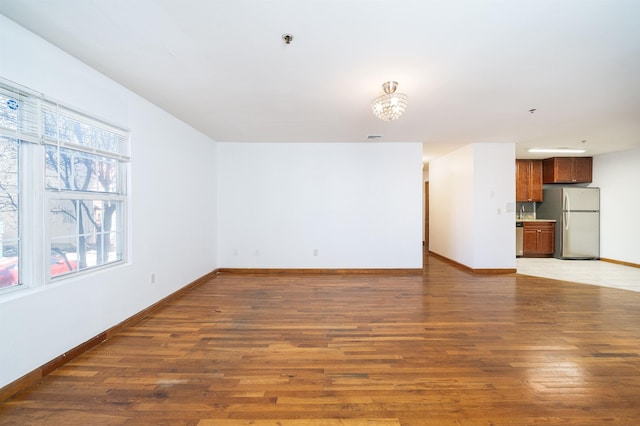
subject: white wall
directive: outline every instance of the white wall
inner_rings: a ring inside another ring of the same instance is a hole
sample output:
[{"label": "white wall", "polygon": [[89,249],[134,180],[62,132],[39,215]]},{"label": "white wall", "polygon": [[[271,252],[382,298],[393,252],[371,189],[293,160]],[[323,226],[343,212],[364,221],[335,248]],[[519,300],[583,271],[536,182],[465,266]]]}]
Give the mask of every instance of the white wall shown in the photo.
[{"label": "white wall", "polygon": [[515,269],[515,263],[515,204],[515,145],[511,143],[476,143],[465,147],[430,162],[429,171],[430,193],[430,250],[473,269]]},{"label": "white wall", "polygon": [[429,222],[430,226],[429,233],[430,238],[429,249],[433,252],[471,267],[473,263],[474,207],[474,185],[473,181],[474,151],[473,146],[469,145],[442,157],[432,160],[429,167]]},{"label": "white wall", "polygon": [[640,177],[640,148],[603,155],[595,156],[593,164],[593,182],[590,186],[601,187],[601,212],[600,219],[601,223],[600,236],[601,244],[600,253],[601,257],[640,265],[640,222],[638,218],[640,214],[640,191],[639,187]]},{"label": "white wall", "polygon": [[[64,103],[131,129],[132,159],[131,170],[130,263],[114,268],[90,273],[52,285],[17,291],[0,298],[0,387],[5,385],[140,311],[192,281],[216,268],[216,147],[213,141],[0,15],[0,76],[50,96]],[[150,274],[155,273],[156,283],[151,285]]]},{"label": "white wall", "polygon": [[422,268],[422,146],[417,143],[296,143],[218,143],[219,240],[219,267],[244,268]]}]

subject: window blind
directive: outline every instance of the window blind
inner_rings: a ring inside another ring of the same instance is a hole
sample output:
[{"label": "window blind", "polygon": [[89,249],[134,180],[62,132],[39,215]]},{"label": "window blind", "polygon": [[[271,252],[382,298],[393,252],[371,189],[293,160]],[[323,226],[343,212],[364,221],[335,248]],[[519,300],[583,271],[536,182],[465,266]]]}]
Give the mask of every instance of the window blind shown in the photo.
[{"label": "window blind", "polygon": [[39,97],[30,92],[15,85],[10,85],[5,82],[0,80],[0,136],[4,136],[19,139],[26,142],[40,143],[38,105],[39,103]]},{"label": "window blind", "polygon": [[82,152],[104,156],[117,159],[121,161],[129,161],[129,132],[119,127],[81,113],[47,99],[40,94],[0,78],[0,135],[28,142],[64,147]]},{"label": "window blind", "polygon": [[50,101],[42,101],[42,142],[48,145],[55,145],[79,151],[113,158],[123,161],[129,161],[129,135],[127,131]]}]

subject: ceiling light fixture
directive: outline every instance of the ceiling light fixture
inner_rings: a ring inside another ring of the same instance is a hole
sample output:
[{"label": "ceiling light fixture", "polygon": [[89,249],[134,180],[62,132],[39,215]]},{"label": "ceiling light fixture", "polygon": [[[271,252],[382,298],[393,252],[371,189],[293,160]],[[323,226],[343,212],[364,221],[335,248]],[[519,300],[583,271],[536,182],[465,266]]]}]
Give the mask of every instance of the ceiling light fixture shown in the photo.
[{"label": "ceiling light fixture", "polygon": [[587,150],[582,149],[562,148],[532,148],[527,151],[530,153],[583,153]]},{"label": "ceiling light fixture", "polygon": [[408,103],[408,99],[407,95],[400,93],[396,93],[398,83],[394,81],[387,81],[382,86],[385,94],[374,99],[371,104],[372,111],[378,118],[384,121],[389,121],[397,119],[403,114],[407,107]]}]

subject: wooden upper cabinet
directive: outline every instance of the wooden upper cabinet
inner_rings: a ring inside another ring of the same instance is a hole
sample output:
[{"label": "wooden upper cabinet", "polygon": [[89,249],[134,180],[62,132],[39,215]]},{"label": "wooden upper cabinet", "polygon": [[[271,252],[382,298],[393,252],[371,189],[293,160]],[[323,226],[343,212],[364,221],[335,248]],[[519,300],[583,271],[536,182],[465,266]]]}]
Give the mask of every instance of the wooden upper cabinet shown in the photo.
[{"label": "wooden upper cabinet", "polygon": [[593,157],[575,157],[573,163],[576,182],[591,183],[592,181],[592,173]]},{"label": "wooden upper cabinet", "polygon": [[516,201],[523,201],[527,202],[536,201],[543,201],[543,165],[542,160],[516,160]]},{"label": "wooden upper cabinet", "polygon": [[543,160],[543,183],[588,183],[592,182],[592,157],[555,157]]},{"label": "wooden upper cabinet", "polygon": [[543,202],[543,164],[541,160],[530,160],[530,201],[534,201]]}]

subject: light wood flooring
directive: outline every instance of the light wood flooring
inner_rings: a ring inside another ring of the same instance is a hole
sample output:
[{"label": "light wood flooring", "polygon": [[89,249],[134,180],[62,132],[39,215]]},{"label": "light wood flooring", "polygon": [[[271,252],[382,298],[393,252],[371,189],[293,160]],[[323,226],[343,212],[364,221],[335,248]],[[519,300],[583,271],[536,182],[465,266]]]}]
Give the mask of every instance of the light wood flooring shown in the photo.
[{"label": "light wood flooring", "polygon": [[471,273],[434,256],[426,256],[423,275],[241,275],[224,273],[200,285],[137,324],[53,372],[43,380],[0,405],[0,425],[250,425],[519,425],[542,424],[581,425],[640,425],[640,293],[514,274],[493,276]]}]

